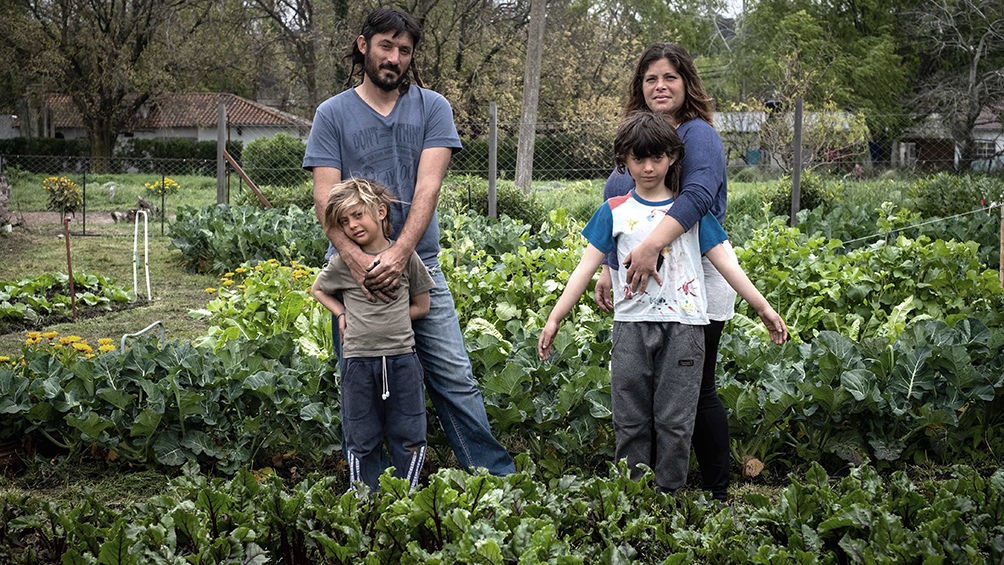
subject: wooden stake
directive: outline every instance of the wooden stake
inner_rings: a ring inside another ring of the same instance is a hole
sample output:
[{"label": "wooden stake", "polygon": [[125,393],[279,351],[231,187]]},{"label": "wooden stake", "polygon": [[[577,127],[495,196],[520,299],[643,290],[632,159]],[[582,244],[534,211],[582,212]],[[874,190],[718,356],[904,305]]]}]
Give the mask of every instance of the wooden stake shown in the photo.
[{"label": "wooden stake", "polygon": [[68,226],[71,219],[68,215],[64,217],[64,236],[66,247],[68,271],[69,283],[69,290],[71,302],[72,315],[72,319],[75,323],[77,319],[77,313],[75,303],[75,297],[74,280],[72,268],[70,246],[70,234]]}]

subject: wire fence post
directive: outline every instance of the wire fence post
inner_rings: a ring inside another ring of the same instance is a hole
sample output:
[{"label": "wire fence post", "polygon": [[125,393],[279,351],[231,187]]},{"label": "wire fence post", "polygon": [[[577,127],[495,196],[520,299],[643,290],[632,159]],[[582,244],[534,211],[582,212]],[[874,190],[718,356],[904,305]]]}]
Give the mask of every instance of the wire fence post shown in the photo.
[{"label": "wire fence post", "polygon": [[160,215],[161,231],[161,236],[165,235],[164,234],[164,226],[166,214],[166,174],[162,168],[161,181],[161,211]]},{"label": "wire fence post", "polygon": [[491,218],[497,219],[497,159],[498,137],[497,112],[497,105],[495,101],[490,102],[489,115],[488,171],[488,213]]},{"label": "wire fence post", "polygon": [[77,321],[77,311],[75,301],[75,288],[71,257],[70,237],[69,224],[71,220],[70,216],[64,214],[63,220],[65,244],[66,248],[67,266],[70,299],[71,301],[72,319],[73,323]]},{"label": "wire fence post", "polygon": [[85,161],[82,178],[82,235],[86,236],[86,222],[87,208],[86,204],[87,200],[87,192],[86,188],[87,186],[87,161]]},{"label": "wire fence post", "polygon": [[1001,287],[1004,288],[1004,202],[1001,202],[1000,210],[1001,218],[999,260],[999,275]]},{"label": "wire fence post", "polygon": [[224,155],[226,140],[226,126],[227,116],[225,102],[221,99],[219,104],[218,111],[217,138],[217,196],[216,200],[218,204],[226,203],[226,163]]},{"label": "wire fence post", "polygon": [[790,225],[793,226],[798,223],[797,215],[800,209],[800,182],[801,172],[803,164],[802,159],[802,135],[803,113],[803,101],[801,97],[795,99],[794,121],[793,158],[792,189],[791,198]]}]

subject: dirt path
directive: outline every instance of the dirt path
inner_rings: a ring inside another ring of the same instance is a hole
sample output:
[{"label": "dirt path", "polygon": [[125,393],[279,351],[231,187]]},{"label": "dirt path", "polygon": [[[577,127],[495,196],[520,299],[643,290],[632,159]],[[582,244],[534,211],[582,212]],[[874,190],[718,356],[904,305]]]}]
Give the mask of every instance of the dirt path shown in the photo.
[{"label": "dirt path", "polygon": [[[42,211],[40,212],[16,212],[13,214],[16,220],[22,220],[27,227],[33,227],[49,225],[61,226],[61,214],[49,211]],[[109,212],[88,212],[86,215],[86,223],[99,225],[104,224],[110,224],[114,223]],[[75,226],[84,221],[85,217],[82,213],[71,217],[71,226]]]}]

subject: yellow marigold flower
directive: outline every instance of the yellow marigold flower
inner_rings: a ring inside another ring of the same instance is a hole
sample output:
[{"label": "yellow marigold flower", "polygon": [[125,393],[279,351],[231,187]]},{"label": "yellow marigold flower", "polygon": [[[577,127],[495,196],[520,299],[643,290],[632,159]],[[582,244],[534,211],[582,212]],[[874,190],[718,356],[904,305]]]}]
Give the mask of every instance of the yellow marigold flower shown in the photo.
[{"label": "yellow marigold flower", "polygon": [[63,344],[61,343],[54,345],[54,348],[61,349],[63,348]]},{"label": "yellow marigold flower", "polygon": [[99,345],[109,345],[113,343],[113,340],[110,338],[99,338],[98,341]]},{"label": "yellow marigold flower", "polygon": [[234,270],[236,271],[234,272],[242,274],[247,272],[247,269],[243,267],[240,267]]},{"label": "yellow marigold flower", "polygon": [[37,339],[41,337],[41,333],[36,331],[31,331],[33,332],[29,332],[26,334],[28,339]]},{"label": "yellow marigold flower", "polygon": [[294,259],[290,261],[291,266],[295,267],[299,266],[299,262],[296,260]]},{"label": "yellow marigold flower", "polygon": [[215,293],[217,290],[218,289],[211,287],[209,287],[205,289],[205,292],[209,294]]},{"label": "yellow marigold flower", "polygon": [[7,362],[11,361],[11,358],[7,356],[0,356],[0,362]]},{"label": "yellow marigold flower", "polygon": [[80,336],[71,335],[59,339],[60,343],[65,344],[72,344],[81,341],[82,338]]},{"label": "yellow marigold flower", "polygon": [[97,349],[102,353],[106,353],[112,351],[116,349],[114,345],[110,344],[103,344]]},{"label": "yellow marigold flower", "polygon": [[224,279],[226,280],[222,280],[221,284],[226,287],[231,287],[234,283],[234,281],[229,279]]},{"label": "yellow marigold flower", "polygon": [[233,272],[228,272],[223,275],[224,278],[231,278],[236,274]]},{"label": "yellow marigold flower", "polygon": [[58,332],[54,331],[50,331],[42,334],[41,334],[43,338],[50,339],[50,340],[55,338],[59,336]]},{"label": "yellow marigold flower", "polygon": [[87,353],[92,351],[92,348],[85,342],[76,342],[72,344],[73,348],[79,351]]},{"label": "yellow marigold flower", "polygon": [[259,272],[263,269],[262,268],[260,264],[259,265],[255,265],[254,270]]},{"label": "yellow marigold flower", "polygon": [[246,285],[242,284],[240,284],[236,287],[240,290],[246,290]]},{"label": "yellow marigold flower", "polygon": [[90,359],[96,356],[96,355],[92,353],[88,353],[86,354],[85,355],[85,359]]}]

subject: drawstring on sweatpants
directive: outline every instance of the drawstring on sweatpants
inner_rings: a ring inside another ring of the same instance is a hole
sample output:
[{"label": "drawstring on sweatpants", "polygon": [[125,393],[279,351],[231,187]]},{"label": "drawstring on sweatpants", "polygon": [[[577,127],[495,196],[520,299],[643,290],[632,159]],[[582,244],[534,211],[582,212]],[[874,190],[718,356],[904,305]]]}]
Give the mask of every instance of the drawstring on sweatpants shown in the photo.
[{"label": "drawstring on sweatpants", "polygon": [[382,376],[383,388],[382,399],[385,400],[389,398],[390,394],[388,383],[387,374],[387,361],[386,356],[382,356]]}]

